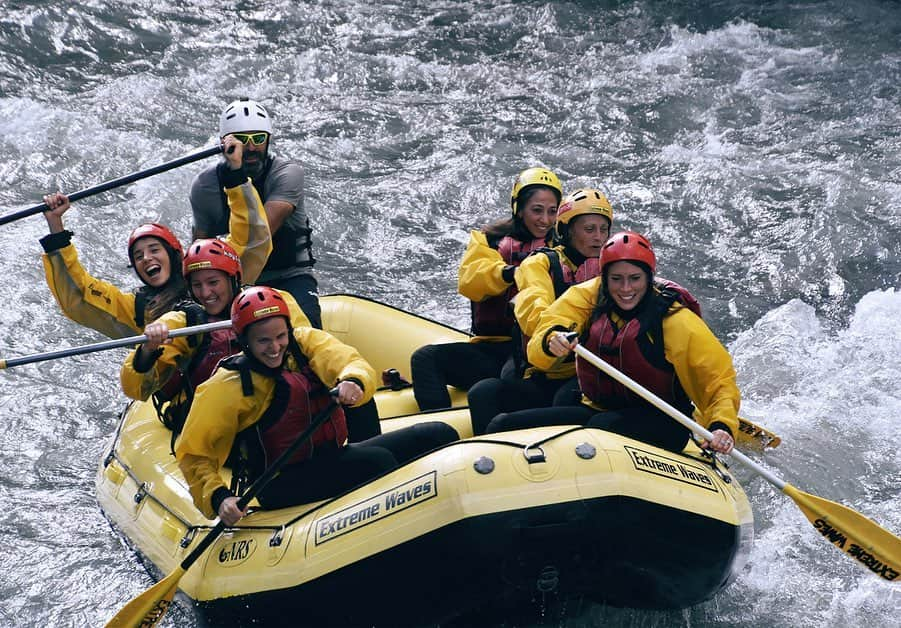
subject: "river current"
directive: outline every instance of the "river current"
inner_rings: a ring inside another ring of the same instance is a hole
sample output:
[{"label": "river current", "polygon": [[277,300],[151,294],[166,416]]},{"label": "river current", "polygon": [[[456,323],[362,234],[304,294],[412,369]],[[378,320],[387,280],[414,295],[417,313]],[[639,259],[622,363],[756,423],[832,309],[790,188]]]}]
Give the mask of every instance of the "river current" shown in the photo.
[{"label": "river current", "polygon": [[[35,205],[46,191],[82,189],[214,144],[220,108],[243,94],[263,101],[275,120],[274,151],[303,163],[321,292],[357,293],[466,329],[469,305],[456,293],[456,268],[470,229],[506,214],[513,177],[523,168],[540,164],[557,172],[566,188],[603,187],[616,209],[616,228],[642,230],[655,244],[662,274],[687,286],[701,299],[707,322],[733,353],[743,394],[742,414],[780,434],[782,446],[751,457],[802,490],[843,503],[901,535],[901,464],[898,457],[901,359],[901,4],[885,1],[669,2],[329,1],[315,2],[231,0],[42,2],[4,0],[0,27],[0,214]],[[125,400],[118,386],[119,350],[0,371],[0,626],[98,626],[152,582],[134,555],[110,530],[94,498],[94,468]],[[755,511],[756,536],[749,562],[734,583],[708,602],[682,611],[647,612],[586,605],[576,617],[528,625],[670,627],[891,626],[901,614],[901,589],[866,572],[819,536],[792,502],[753,473],[737,470]],[[128,231],[141,221],[161,220],[187,241],[191,222],[187,194],[200,162],[76,203],[65,219],[89,271],[125,287],[136,286],[124,252]],[[103,339],[62,317],[44,282],[38,240],[47,230],[41,215],[0,226],[0,359],[12,358]],[[190,613],[177,608],[165,619],[168,626],[194,626]],[[705,539],[684,539],[703,553]]]}]

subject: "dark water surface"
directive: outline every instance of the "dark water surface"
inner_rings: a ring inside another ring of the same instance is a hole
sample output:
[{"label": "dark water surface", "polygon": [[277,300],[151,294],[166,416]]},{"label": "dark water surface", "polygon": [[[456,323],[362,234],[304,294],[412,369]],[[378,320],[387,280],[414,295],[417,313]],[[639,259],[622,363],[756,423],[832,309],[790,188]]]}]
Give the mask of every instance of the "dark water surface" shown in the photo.
[{"label": "dark water surface", "polygon": [[[754,458],[800,488],[846,504],[901,534],[901,468],[898,452],[901,278],[901,12],[898,2],[364,2],[152,1],[6,2],[0,18],[0,206],[2,213],[35,204],[46,191],[81,189],[213,144],[219,112],[226,102],[245,94],[263,101],[275,118],[274,150],[303,162],[322,292],[357,292],[464,328],[469,306],[456,292],[456,267],[470,229],[505,213],[514,175],[537,163],[555,169],[566,187],[604,186],[615,206],[617,227],[643,230],[656,246],[663,274],[686,285],[703,300],[707,320],[733,353],[744,395],[743,413],[782,435],[782,447]],[[134,557],[109,530],[93,495],[94,466],[124,401],[117,382],[122,353],[112,352],[11,369],[0,376],[0,626],[97,626],[151,582]],[[820,538],[792,503],[754,475],[742,474],[757,520],[752,560],[733,585],[706,604],[679,612],[655,613],[585,606],[577,619],[534,618],[533,625],[669,627],[895,626],[901,610],[899,588],[870,576]],[[124,238],[140,220],[161,220],[189,238],[188,185],[202,164],[191,165],[76,204],[65,218],[89,271],[131,287]],[[39,215],[0,228],[0,359],[97,341],[101,338],[61,317],[43,281],[38,239],[47,229]],[[173,612],[167,625],[193,625],[186,612]],[[703,552],[704,539],[684,539]]]}]

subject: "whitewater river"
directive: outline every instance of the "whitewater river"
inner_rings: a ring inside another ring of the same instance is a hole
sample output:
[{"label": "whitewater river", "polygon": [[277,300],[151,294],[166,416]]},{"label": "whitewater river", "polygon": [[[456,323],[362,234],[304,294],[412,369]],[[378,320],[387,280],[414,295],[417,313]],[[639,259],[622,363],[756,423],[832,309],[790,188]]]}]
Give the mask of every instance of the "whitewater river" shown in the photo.
[{"label": "whitewater river", "polygon": [[[274,150],[304,163],[321,291],[360,293],[464,329],[469,306],[456,292],[456,270],[469,230],[507,212],[511,183],[518,170],[540,164],[557,171],[566,188],[603,185],[615,206],[617,227],[645,231],[657,248],[662,274],[686,285],[701,299],[709,325],[733,352],[743,393],[743,414],[777,432],[785,441],[776,451],[749,455],[799,488],[847,505],[901,535],[901,463],[899,459],[901,348],[901,4],[871,0],[768,2],[417,2],[190,0],[175,3],[146,0],[4,1],[0,22],[0,214],[36,204],[43,193],[59,188],[71,192],[213,145],[220,108],[242,94],[262,100],[275,118]],[[125,400],[118,387],[119,351],[0,371],[0,626],[97,626],[152,582],[136,558],[110,530],[94,498],[94,468]],[[738,470],[756,513],[756,536],[749,562],[733,584],[707,603],[678,612],[645,612],[584,605],[580,615],[550,625],[665,627],[876,627],[899,625],[901,589],[869,574],[819,536],[793,503],[758,477]],[[136,286],[125,255],[125,237],[136,223],[154,219],[170,224],[185,241],[191,232],[187,190],[200,162],[75,204],[65,220],[90,272],[126,287]],[[0,359],[102,340],[63,318],[44,283],[38,240],[47,230],[41,215],[0,227]],[[166,626],[195,626],[197,620],[181,609],[168,615]],[[703,553],[704,539],[684,539]]]}]

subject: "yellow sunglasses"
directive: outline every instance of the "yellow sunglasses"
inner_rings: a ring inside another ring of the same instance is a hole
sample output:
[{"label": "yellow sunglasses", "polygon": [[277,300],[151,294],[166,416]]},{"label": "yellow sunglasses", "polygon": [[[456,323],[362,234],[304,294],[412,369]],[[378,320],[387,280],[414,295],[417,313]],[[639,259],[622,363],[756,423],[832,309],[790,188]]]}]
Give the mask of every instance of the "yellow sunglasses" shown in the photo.
[{"label": "yellow sunglasses", "polygon": [[269,134],[265,132],[260,132],[258,133],[233,133],[232,135],[239,141],[246,145],[250,142],[256,146],[262,145],[268,141]]}]

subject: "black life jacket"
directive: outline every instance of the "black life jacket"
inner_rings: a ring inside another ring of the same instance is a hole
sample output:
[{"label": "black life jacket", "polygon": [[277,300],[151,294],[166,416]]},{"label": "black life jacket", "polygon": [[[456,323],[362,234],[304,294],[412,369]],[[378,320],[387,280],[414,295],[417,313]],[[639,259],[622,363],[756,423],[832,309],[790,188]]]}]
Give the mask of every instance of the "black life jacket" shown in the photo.
[{"label": "black life jacket", "polygon": [[[693,410],[693,406],[677,377],[673,365],[665,359],[662,322],[673,304],[678,301],[700,316],[700,307],[696,299],[683,287],[673,281],[659,280],[655,282],[656,289],[637,316],[629,320],[619,329],[612,319],[609,308],[596,311],[592,322],[582,342],[587,349],[679,410],[690,416]],[[645,405],[646,401],[583,359],[577,356],[576,367],[579,384],[583,394],[595,403],[607,409],[615,409]]]},{"label": "black life jacket", "polygon": [[[511,336],[515,320],[509,304],[511,299],[517,294],[515,282],[502,293],[479,302],[471,302],[472,318],[472,334],[482,336]],[[546,246],[545,238],[539,238],[528,241],[522,241],[508,235],[498,240],[488,239],[489,245],[497,250],[507,265],[519,266],[525,258],[535,250]]]}]

